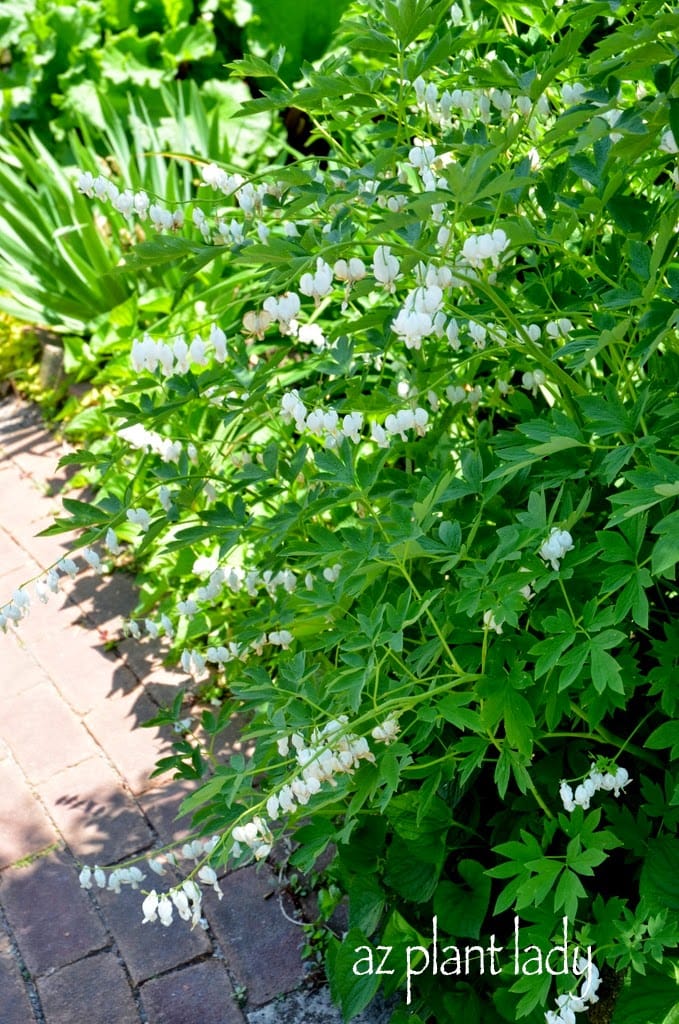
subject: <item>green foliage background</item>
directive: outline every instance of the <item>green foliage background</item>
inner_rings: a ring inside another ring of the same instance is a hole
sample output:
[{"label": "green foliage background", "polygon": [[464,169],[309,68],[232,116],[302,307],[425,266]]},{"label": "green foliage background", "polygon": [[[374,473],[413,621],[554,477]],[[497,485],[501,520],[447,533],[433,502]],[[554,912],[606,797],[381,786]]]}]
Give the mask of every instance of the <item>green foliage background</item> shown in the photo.
[{"label": "green foliage background", "polygon": [[[231,642],[254,647],[273,628],[290,630],[294,644],[211,669],[201,693],[220,702],[160,767],[204,784],[186,803],[200,832],[223,836],[210,862],[234,863],[231,829],[265,813],[266,797],[293,781],[299,768],[277,742],[347,716],[346,731],[368,738],[376,760],[339,777],[283,822],[299,844],[290,862],[307,873],[326,849],[333,852],[325,883],[348,900],[349,934],[324,933],[324,954],[333,995],[349,1020],[381,989],[402,999],[406,946],[430,946],[434,915],[445,942],[508,936],[516,913],[526,942],[547,950],[558,940],[563,914],[603,972],[604,1019],[620,1024],[676,1021],[679,890],[676,565],[679,560],[677,429],[677,161],[666,132],[679,139],[678,14],[662,3],[470,4],[452,19],[450,5],[427,0],[352,3],[343,15],[332,50],[295,79],[281,51],[231,60],[235,75],[257,79],[262,94],[240,106],[242,119],[295,106],[313,117],[331,149],[327,160],[286,160],[265,135],[247,170],[252,183],[275,182],[255,218],[242,215],[237,202],[198,184],[202,157],[234,167],[238,149],[216,152],[209,112],[189,161],[151,162],[115,159],[115,180],[240,220],[243,239],[215,246],[193,231],[119,244],[130,223],[101,204],[112,231],[101,261],[121,295],[100,323],[83,318],[73,361],[97,364],[116,399],[105,408],[87,409],[74,423],[89,443],[75,459],[99,493],[93,506],[70,501],[56,530],[83,528],[82,544],[97,542],[110,526],[134,548],[143,586],[138,617],[168,614],[176,625],[171,654]],[[549,974],[515,978],[508,969],[498,976],[454,979],[419,975],[413,1005],[394,1009],[393,1024],[462,1019],[466,1022],[542,1021],[555,995]],[[388,245],[401,263],[393,293],[362,279],[348,293],[339,283],[317,304],[304,298],[299,320],[322,328],[328,344],[320,349],[276,330],[248,331],[242,318],[298,284],[319,259],[361,257],[369,268],[378,245]],[[419,404],[429,409],[430,429],[380,448],[366,438],[329,445],[281,419],[281,398],[296,388],[307,407],[361,413],[368,424]],[[205,332],[215,320],[229,336],[229,360],[165,378],[129,368],[129,345],[143,328],[159,340]],[[454,270],[444,309],[461,327],[459,348],[432,331],[421,347],[407,348],[392,326],[408,290],[421,283],[420,261]],[[195,559],[203,555],[240,567],[296,573],[295,590],[225,593],[186,616],[176,605],[196,593]],[[563,777],[576,784],[600,758],[602,767],[624,765],[632,778],[622,798],[598,793],[590,807],[564,812],[558,793]],[[418,76],[444,90],[471,90],[489,97],[485,116],[438,118],[415,95]],[[505,258],[472,274],[459,256],[468,237],[502,227],[510,243]],[[177,464],[128,450],[116,432],[136,423],[183,444]],[[218,763],[219,737],[234,710],[242,714],[255,754]],[[385,978],[354,974],[357,947],[394,946],[399,970]],[[439,158],[434,189],[424,187],[409,156],[415,139],[433,140]],[[569,531],[575,543],[556,570],[538,552],[554,527]],[[324,43],[286,25],[289,54],[315,59]],[[83,169],[101,170],[95,155],[114,140],[104,133],[91,145],[71,143]],[[128,508],[141,506],[152,515],[151,529],[140,537],[125,519]],[[396,717],[400,732],[391,745],[373,741],[372,729]],[[514,117],[491,101],[490,90],[507,90]],[[72,195],[84,235],[93,230],[80,196]],[[163,8],[174,32],[189,8]],[[469,320],[486,328],[485,344],[473,344]],[[172,491],[169,511],[156,500],[161,485]],[[16,148],[4,160],[14,171],[24,158]],[[75,250],[63,253],[63,266],[76,273]],[[180,703],[159,717],[169,723],[182,715]],[[127,8],[120,7],[114,25],[124,35]],[[17,275],[28,258],[13,251]],[[57,320],[71,314],[49,301]],[[562,88],[583,85],[573,101]]]}]

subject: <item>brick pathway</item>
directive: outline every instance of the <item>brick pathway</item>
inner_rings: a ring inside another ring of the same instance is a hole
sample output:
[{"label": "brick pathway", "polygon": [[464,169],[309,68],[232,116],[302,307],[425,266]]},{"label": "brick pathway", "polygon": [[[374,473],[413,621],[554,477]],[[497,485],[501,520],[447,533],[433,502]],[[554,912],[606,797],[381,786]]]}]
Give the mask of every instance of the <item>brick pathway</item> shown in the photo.
[{"label": "brick pathway", "polygon": [[[174,693],[184,678],[153,662],[134,641],[122,640],[111,649],[123,616],[136,604],[131,580],[120,574],[110,579],[91,576],[79,578],[22,621],[16,634],[0,635],[0,985],[0,1022],[6,1024],[266,1024],[340,1021],[324,993],[306,993],[299,952],[303,931],[281,913],[276,880],[267,868],[244,867],[223,879],[224,899],[220,903],[207,892],[204,907],[210,930],[191,930],[181,921],[169,927],[141,924],[140,895],[125,889],[121,895],[79,888],[76,862],[111,864],[182,836],[182,822],[173,821],[188,784],[148,779],[169,740],[155,730],[134,728]],[[48,493],[57,485],[56,464],[62,449],[44,429],[36,410],[9,398],[0,404],[0,605],[10,598],[13,589],[64,555],[66,543],[59,537],[35,538],[61,504]]]}]

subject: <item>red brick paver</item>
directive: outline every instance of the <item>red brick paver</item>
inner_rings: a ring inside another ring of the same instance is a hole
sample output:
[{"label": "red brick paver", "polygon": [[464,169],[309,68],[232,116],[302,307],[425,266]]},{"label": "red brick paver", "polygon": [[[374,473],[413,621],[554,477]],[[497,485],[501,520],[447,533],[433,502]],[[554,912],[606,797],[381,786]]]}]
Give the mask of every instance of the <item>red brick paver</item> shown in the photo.
[{"label": "red brick paver", "polygon": [[254,865],[237,870],[220,881],[224,896],[220,902],[210,890],[205,897],[206,914],[225,951],[226,958],[234,978],[247,992],[248,1004],[258,1006],[271,1000],[278,994],[295,988],[299,978],[300,948],[304,941],[302,928],[283,916],[279,902],[277,881],[266,866],[258,867]]},{"label": "red brick paver", "polygon": [[52,853],[25,866],[7,868],[0,875],[0,901],[27,966],[33,975],[38,976],[50,970],[76,961],[91,952],[107,945],[109,940],[99,917],[92,912],[87,893],[80,888],[74,861],[65,853]]},{"label": "red brick paver", "polygon": [[4,757],[0,754],[0,771],[2,778],[0,789],[0,869],[44,849],[56,841],[57,836],[42,806],[33,794],[20,770],[7,753]]},{"label": "red brick paver", "polygon": [[142,810],[120,784],[120,778],[114,768],[100,755],[95,755],[70,768],[66,768],[36,787],[44,805],[65,840],[83,862],[105,864],[116,863],[152,845],[153,835]]},{"label": "red brick paver", "polygon": [[244,1018],[235,1001],[235,995],[223,965],[213,960],[184,968],[160,979],[147,982],[141,989],[142,1001],[150,1020],[155,1024],[244,1024]]},{"label": "red brick paver", "polygon": [[38,980],[38,991],[46,1018],[53,1024],[75,1024],[79,1022],[90,1024],[139,1024],[140,1018],[123,968],[112,953],[104,952],[95,956],[89,957],[63,968],[50,976]]},{"label": "red brick paver", "polygon": [[17,964],[11,953],[10,944],[6,936],[0,935],[0,998],[2,1002],[2,1018],[3,1024],[26,1024],[34,1019],[24,984]]}]

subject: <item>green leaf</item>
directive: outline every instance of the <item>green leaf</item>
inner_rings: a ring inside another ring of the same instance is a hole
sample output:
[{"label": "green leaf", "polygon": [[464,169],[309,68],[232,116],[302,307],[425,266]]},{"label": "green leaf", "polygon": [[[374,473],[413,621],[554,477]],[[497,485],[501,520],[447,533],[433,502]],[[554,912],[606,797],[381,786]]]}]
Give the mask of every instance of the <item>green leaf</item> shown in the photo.
[{"label": "green leaf", "polygon": [[566,689],[573,683],[580,673],[590,653],[590,644],[584,641],[567,651],[561,659],[562,668],[560,673],[558,690],[560,692]]},{"label": "green leaf", "polygon": [[517,685],[525,684],[527,677],[516,677],[514,673],[485,679],[478,684],[478,694],[484,698],[482,714],[482,722],[491,729],[503,720],[506,737],[510,746],[529,758],[532,752],[533,733],[535,718],[530,704],[518,690]]},{"label": "green leaf", "polygon": [[481,718],[477,712],[466,707],[474,698],[473,694],[454,693],[446,695],[437,702],[435,706],[437,714],[461,730],[470,729],[476,732],[482,732]]},{"label": "green leaf", "polygon": [[585,890],[578,876],[570,868],[565,868],[562,873],[554,897],[554,910],[556,914],[562,907],[566,916],[574,920],[577,915],[577,908],[579,900],[587,895]]},{"label": "green leaf", "polygon": [[[246,33],[250,40],[266,47],[285,48],[285,57],[277,72],[286,82],[297,80],[303,62],[316,60],[324,54],[350,0],[326,0],[321,5],[314,0],[252,0],[252,8],[255,18],[246,25]],[[250,70],[246,73],[257,76],[259,72]]]},{"label": "green leaf", "polygon": [[668,99],[668,106],[669,122],[675,141],[679,141],[679,99],[675,96]]},{"label": "green leaf", "polygon": [[679,1024],[679,983],[669,975],[653,971],[643,975],[635,972],[627,976],[624,986],[618,994],[610,1024],[640,1024],[640,1022],[658,1022],[658,1024]]},{"label": "green leaf", "polygon": [[72,517],[69,528],[73,529],[93,525],[99,525],[110,521],[110,514],[95,506],[77,499],[67,498],[63,498],[63,504],[65,509]]},{"label": "green leaf", "polygon": [[530,655],[538,655],[535,664],[535,679],[539,679],[554,668],[558,663],[562,655],[573,642],[576,634],[574,632],[569,635],[550,636],[536,643],[530,650]]},{"label": "green leaf", "polygon": [[434,863],[439,861],[444,835],[452,821],[451,811],[439,797],[433,800],[426,814],[417,821],[418,795],[413,791],[400,794],[392,799],[387,808],[386,814],[397,835],[412,844],[413,850],[422,859]]},{"label": "green leaf", "polygon": [[513,690],[508,693],[504,708],[504,716],[505,732],[511,746],[528,757],[532,755],[533,739],[533,729],[535,725],[535,717],[531,706],[525,697]]},{"label": "green leaf", "polygon": [[669,909],[674,913],[679,913],[679,840],[675,836],[665,835],[650,841],[648,851],[642,869],[640,881],[640,893],[655,910]]},{"label": "green leaf", "polygon": [[483,866],[475,860],[463,859],[457,865],[457,870],[466,884],[461,886],[446,880],[439,882],[434,897],[434,913],[438,915],[440,927],[453,936],[479,938],[490,900],[491,884]]},{"label": "green leaf", "polygon": [[679,721],[667,721],[654,730],[645,742],[645,746],[650,749],[663,749],[671,747],[670,758],[675,759],[679,754]]},{"label": "green leaf", "polygon": [[388,848],[384,874],[385,882],[403,899],[416,903],[425,902],[431,898],[437,886],[445,853],[445,845],[439,845],[435,861],[429,858],[425,861],[421,856],[421,846],[416,842],[406,842],[397,835]]},{"label": "green leaf", "polygon": [[666,575],[673,579],[675,578],[675,567],[678,560],[679,562],[679,536],[666,535],[662,537],[655,543],[652,553],[652,573],[656,576]]},{"label": "green leaf", "polygon": [[652,205],[641,196],[623,195],[618,194],[610,198],[606,206],[614,221],[621,230],[627,234],[637,234],[647,236],[650,232],[650,227],[654,210]]},{"label": "green leaf", "polygon": [[614,658],[601,647],[597,645],[596,638],[592,641],[591,652],[591,667],[593,684],[598,693],[602,693],[607,688],[619,693],[625,694],[620,667]]},{"label": "green leaf", "polygon": [[302,826],[295,831],[295,840],[299,844],[291,856],[290,861],[294,866],[305,872],[311,871],[317,859],[326,849],[331,841],[336,839],[336,830],[334,824],[327,818],[318,818],[313,822]]},{"label": "green leaf", "polygon": [[536,873],[521,884],[516,901],[516,909],[520,910],[527,907],[539,906],[553,888],[563,869],[563,865],[558,861],[542,858],[534,862],[530,862],[529,867]]},{"label": "green leaf", "polygon": [[212,55],[215,49],[215,37],[212,28],[202,21],[192,25],[184,24],[163,36],[163,50],[174,66],[201,60]]},{"label": "green leaf", "polygon": [[352,881],[348,889],[349,903],[349,927],[359,929],[368,936],[373,934],[379,923],[386,901],[386,894],[374,876],[356,876]]},{"label": "green leaf", "polygon": [[333,937],[330,940],[326,958],[326,967],[332,998],[340,1007],[345,1022],[350,1020],[364,1009],[374,996],[380,985],[380,977],[375,971],[382,958],[382,953],[374,951],[373,972],[363,971],[363,967],[369,967],[367,962],[361,963],[362,958],[366,956],[366,948],[373,950],[363,932],[355,928],[350,930],[341,942]]},{"label": "green leaf", "polygon": [[139,270],[140,268],[170,264],[190,255],[204,255],[212,259],[216,255],[214,247],[205,245],[179,236],[163,235],[158,235],[154,239],[137,244],[132,252],[124,257],[122,270],[126,272]]}]

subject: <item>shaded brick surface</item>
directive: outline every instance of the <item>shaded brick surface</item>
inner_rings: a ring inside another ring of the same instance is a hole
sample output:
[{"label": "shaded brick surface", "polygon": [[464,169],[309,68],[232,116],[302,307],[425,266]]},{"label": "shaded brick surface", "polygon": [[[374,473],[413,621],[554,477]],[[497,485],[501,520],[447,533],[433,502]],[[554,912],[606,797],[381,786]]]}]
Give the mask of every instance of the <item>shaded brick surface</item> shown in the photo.
[{"label": "shaded brick surface", "polygon": [[97,630],[82,623],[81,613],[76,606],[67,604],[61,608],[50,606],[38,620],[38,612],[31,620],[21,624],[21,635],[31,652],[71,706],[79,713],[85,713],[100,705],[113,691],[127,692],[138,685],[138,681],[125,667],[115,651],[106,651],[105,640]]},{"label": "shaded brick surface", "polygon": [[127,694],[116,692],[107,701],[103,702],[86,716],[85,722],[101,746],[114,763],[133,793],[137,794],[157,784],[149,778],[159,758],[171,752],[170,742],[155,727],[147,728],[136,727],[157,715],[157,708],[144,693],[141,687]]},{"label": "shaded brick surface", "polygon": [[58,971],[51,975],[38,981],[38,989],[47,1024],[139,1024],[140,1018],[124,972],[113,954],[105,952],[79,961]]},{"label": "shaded brick surface", "polygon": [[237,982],[247,989],[248,1003],[257,1006],[300,985],[304,977],[300,954],[304,939],[302,928],[284,917],[279,904],[276,879],[267,868],[250,866],[231,873],[219,881],[225,897],[220,902],[211,890],[206,891],[204,902],[205,913],[224,950],[230,972]]},{"label": "shaded brick surface", "polygon": [[138,601],[138,596],[132,575],[121,572],[116,572],[110,575],[96,575],[92,573],[76,577],[74,581],[69,581],[67,591],[70,597],[93,624],[111,639],[118,639],[123,621],[131,616]]},{"label": "shaded brick surface", "polygon": [[212,960],[184,968],[164,977],[147,982],[141,989],[142,1001],[149,1019],[149,1024],[245,1024],[244,1018],[234,999],[234,994],[224,966],[218,961]]},{"label": "shaded brick surface", "polygon": [[191,815],[185,815],[177,819],[177,814],[184,798],[196,790],[196,782],[185,780],[166,781],[162,787],[141,794],[138,799],[144,812],[156,831],[162,843],[166,844],[184,838],[190,832]]},{"label": "shaded brick surface", "polygon": [[8,757],[3,758],[0,751],[0,772],[2,776],[2,785],[0,785],[0,869],[5,867],[26,856],[38,852],[56,841],[57,837],[47,816],[27,785],[21,771]]},{"label": "shaded brick surface", "polygon": [[120,641],[117,647],[126,665],[137,678],[144,681],[145,687],[159,706],[170,707],[180,690],[186,690],[192,682],[181,669],[163,666],[162,648],[149,642],[142,643],[132,638],[127,638]]},{"label": "shaded brick surface", "polygon": [[61,853],[41,858],[25,868],[7,868],[0,876],[0,899],[23,957],[32,974],[40,975],[53,968],[63,966],[105,946],[109,940],[85,892],[80,888],[76,867],[72,859]]},{"label": "shaded brick surface", "polygon": [[0,1008],[2,1024],[31,1024],[34,1019],[33,1014],[20,971],[11,954],[9,941],[4,935],[0,935]]},{"label": "shaded brick surface", "polygon": [[105,864],[115,863],[149,846],[153,837],[142,811],[122,787],[120,778],[101,756],[94,756],[73,767],[65,769],[36,787],[61,833],[75,855],[81,862]]},{"label": "shaded brick surface", "polygon": [[[172,926],[164,927],[159,922],[143,924],[141,906],[144,895],[124,887],[120,895],[107,892],[98,893],[98,898],[108,928],[113,934],[133,981],[138,983],[212,952],[210,940],[204,931],[198,927],[191,930],[189,923],[176,918]],[[175,881],[168,876],[158,877],[141,862],[141,868],[147,876],[143,884],[144,889],[166,890]]]},{"label": "shaded brick surface", "polygon": [[96,753],[96,748],[86,730],[78,719],[65,704],[51,683],[46,682],[36,685],[24,693],[15,696],[4,702],[3,713],[13,724],[6,736],[6,740],[31,783],[46,780],[55,772],[67,766],[76,764]]},{"label": "shaded brick surface", "polygon": [[47,679],[45,672],[38,664],[24,644],[23,639],[9,633],[0,635],[0,684],[3,700],[21,694],[40,683],[45,683]]}]

